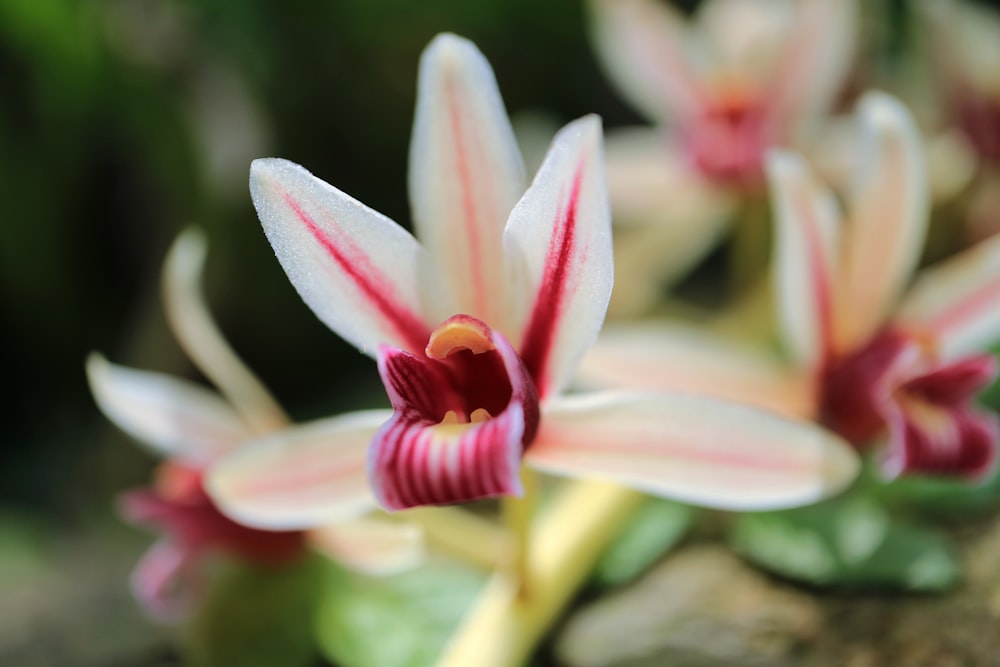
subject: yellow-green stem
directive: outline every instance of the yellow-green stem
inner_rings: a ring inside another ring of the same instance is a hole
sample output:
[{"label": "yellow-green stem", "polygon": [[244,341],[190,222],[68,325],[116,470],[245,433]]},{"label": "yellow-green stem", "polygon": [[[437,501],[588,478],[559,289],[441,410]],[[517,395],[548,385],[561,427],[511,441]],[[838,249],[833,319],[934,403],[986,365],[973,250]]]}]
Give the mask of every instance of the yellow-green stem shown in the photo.
[{"label": "yellow-green stem", "polygon": [[531,583],[530,598],[521,599],[517,582],[500,572],[492,578],[437,662],[438,667],[519,667],[524,664],[537,644],[555,621],[583,582],[609,541],[614,538],[622,522],[637,509],[643,497],[640,493],[614,485],[598,482],[568,482],[531,530],[526,564],[528,579]]},{"label": "yellow-green stem", "polygon": [[743,294],[748,286],[757,284],[766,271],[770,254],[772,221],[766,199],[760,197],[748,196],[745,200],[742,209],[737,215],[731,239],[730,256],[730,278],[732,293]]},{"label": "yellow-green stem", "polygon": [[514,551],[513,539],[507,530],[493,521],[482,518],[468,511],[453,507],[425,507],[408,510],[402,518],[413,522],[421,527],[430,545],[479,567],[494,569],[510,564]]},{"label": "yellow-green stem", "polygon": [[535,508],[538,490],[537,474],[530,469],[522,468],[520,475],[523,487],[523,494],[520,498],[514,497],[504,497],[501,501],[501,509],[503,522],[507,527],[512,540],[512,552],[504,571],[517,588],[518,596],[525,601],[531,594],[532,584],[527,566],[531,524]]}]

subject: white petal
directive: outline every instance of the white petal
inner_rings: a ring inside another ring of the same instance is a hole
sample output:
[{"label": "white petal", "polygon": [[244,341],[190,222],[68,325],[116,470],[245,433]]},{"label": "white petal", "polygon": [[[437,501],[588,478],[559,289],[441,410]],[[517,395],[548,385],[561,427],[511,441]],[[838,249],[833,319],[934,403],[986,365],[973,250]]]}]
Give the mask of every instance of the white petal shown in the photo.
[{"label": "white petal", "polygon": [[[702,235],[716,236],[735,203],[731,194],[714,187],[693,169],[678,142],[658,128],[628,127],[608,131],[606,140],[607,174],[615,227],[658,224],[676,229],[677,242],[684,247],[697,245],[698,241],[681,238],[689,234],[700,239]],[[663,248],[667,254],[663,263],[669,263],[674,255],[683,255],[684,251]]]},{"label": "white petal", "polygon": [[471,42],[447,33],[434,38],[421,58],[418,94],[410,156],[409,188],[416,233],[446,275],[448,283],[431,287],[438,300],[446,300],[441,293],[451,290],[455,297],[449,312],[440,312],[441,320],[456,313],[468,314],[502,328],[505,314],[502,236],[507,217],[525,188],[524,171],[519,150],[489,63]]},{"label": "white petal", "polygon": [[614,245],[615,285],[609,308],[609,316],[628,316],[644,312],[662,296],[663,289],[683,277],[716,246],[727,229],[735,201],[729,192],[714,187],[692,170],[680,148],[659,129],[632,127],[612,131],[607,138],[607,168],[615,234]]},{"label": "white petal", "polygon": [[925,158],[918,130],[909,112],[896,99],[881,93],[868,93],[860,103],[861,133],[857,166],[848,204],[849,224],[842,238],[842,262],[837,297],[837,341],[840,349],[850,349],[871,336],[880,327],[908,281],[920,257],[924,244],[930,205]]},{"label": "white petal", "polygon": [[853,450],[837,437],[810,424],[791,421],[751,408],[700,397],[679,394],[623,393],[588,395],[561,399],[546,407],[538,437],[525,456],[531,466],[554,474],[608,479],[653,494],[710,507],[739,510],[758,510],[791,507],[811,503],[843,490],[858,475],[859,461]]},{"label": "white petal", "polygon": [[713,336],[707,331],[675,324],[649,322],[635,325],[605,327],[594,346],[584,355],[577,378],[584,385],[599,388],[615,388],[681,392],[714,397],[767,409],[787,416],[807,418],[815,413],[814,391],[804,374],[797,374],[754,348]]},{"label": "white petal", "polygon": [[219,330],[205,303],[202,291],[202,275],[207,248],[204,236],[200,231],[192,228],[182,233],[172,246],[164,266],[162,281],[166,315],[171,328],[184,350],[201,371],[214,383],[240,413],[247,424],[261,435],[288,424],[288,419],[267,390],[237,355]]},{"label": "white petal", "polygon": [[380,342],[416,352],[424,348],[432,327],[425,319],[420,287],[422,281],[436,282],[426,252],[409,233],[387,218],[312,175],[305,169],[287,160],[257,159],[251,166],[251,193],[265,232],[280,262],[302,298],[324,323],[350,343],[373,357]]},{"label": "white petal", "polygon": [[902,325],[930,335],[946,358],[955,358],[983,349],[1000,339],[1000,236],[994,236],[947,260],[921,272],[916,283],[904,301],[897,319]]},{"label": "white petal", "polygon": [[557,392],[568,383],[578,360],[593,341],[603,322],[613,283],[613,266],[610,215],[604,170],[600,119],[589,115],[566,126],[556,137],[549,153],[530,188],[512,212],[504,237],[504,246],[509,264],[513,292],[520,300],[517,306],[518,335],[510,337],[532,375],[542,398]]},{"label": "white petal", "polygon": [[236,521],[252,527],[275,530],[313,528],[337,521],[355,518],[376,506],[367,480],[366,469],[368,447],[375,432],[392,415],[391,411],[373,410],[348,414],[295,427],[247,444],[211,467],[206,478],[206,488],[221,510]]},{"label": "white petal", "polygon": [[178,458],[201,466],[229,451],[251,435],[251,431],[232,407],[216,394],[193,383],[164,374],[132,369],[111,363],[98,353],[91,353],[86,364],[88,379],[97,404],[109,419],[141,443],[169,458]]},{"label": "white petal", "polygon": [[775,208],[776,226],[774,258],[775,284],[779,325],[793,358],[803,367],[811,369],[816,366],[829,351],[832,341],[836,272],[837,244],[839,218],[834,199],[830,193],[817,187],[804,161],[795,154],[775,150],[768,156],[767,169]]},{"label": "white petal", "polygon": [[392,521],[370,517],[362,517],[309,530],[309,542],[317,549],[329,557],[354,570],[368,575],[383,576],[395,574],[418,566],[424,559],[426,552],[423,534],[419,527],[413,524],[400,521]]},{"label": "white petal", "polygon": [[703,93],[689,53],[695,46],[689,42],[689,28],[679,13],[667,4],[653,0],[592,0],[594,38],[598,53],[611,79],[631,102],[654,122],[695,115],[702,102]]},{"label": "white petal", "polygon": [[858,9],[856,0],[800,0],[795,3],[796,15],[793,23],[790,27],[782,50],[768,78],[771,88],[769,102],[774,105],[787,123],[808,119],[828,110],[843,87],[855,54]]}]

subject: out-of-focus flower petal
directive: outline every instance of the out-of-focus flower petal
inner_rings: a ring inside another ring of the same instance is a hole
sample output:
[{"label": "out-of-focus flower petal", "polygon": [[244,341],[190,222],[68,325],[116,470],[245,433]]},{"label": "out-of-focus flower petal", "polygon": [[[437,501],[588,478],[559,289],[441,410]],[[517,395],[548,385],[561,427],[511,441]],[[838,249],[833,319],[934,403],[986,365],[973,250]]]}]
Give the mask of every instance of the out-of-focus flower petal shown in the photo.
[{"label": "out-of-focus flower petal", "polygon": [[172,330],[185,351],[203,373],[212,380],[248,424],[260,434],[275,430],[288,423],[287,417],[259,380],[239,358],[219,330],[204,301],[201,285],[203,268],[207,249],[204,234],[193,228],[182,233],[173,244],[165,262],[162,283],[166,314]]},{"label": "out-of-focus flower petal", "polygon": [[192,568],[196,555],[165,539],[157,542],[145,553],[130,576],[130,586],[134,596],[149,615],[161,621],[172,622],[180,620],[190,608],[194,593],[192,589],[197,586]]},{"label": "out-of-focus flower petal", "polygon": [[816,185],[807,166],[798,155],[776,150],[769,155],[767,169],[776,211],[776,225],[774,263],[778,316],[784,339],[799,367],[814,368],[830,350],[832,343],[835,290],[837,279],[836,268],[839,218],[832,195]]},{"label": "out-of-focus flower petal", "polygon": [[795,3],[787,0],[713,0],[701,3],[696,11],[692,28],[698,31],[698,36],[707,43],[708,57],[712,58],[711,67],[720,71],[731,77],[754,82],[767,82],[773,74],[774,67],[794,32],[796,15]]},{"label": "out-of-focus flower petal", "polygon": [[426,554],[423,532],[416,525],[370,517],[364,517],[316,528],[309,531],[309,540],[312,546],[329,557],[356,571],[371,575],[382,576],[395,574],[419,566]]},{"label": "out-of-focus flower petal", "polygon": [[490,65],[473,43],[449,33],[434,38],[421,59],[418,95],[410,157],[409,190],[417,235],[447,276],[447,283],[430,286],[435,302],[449,301],[443,293],[452,290],[456,299],[440,320],[456,312],[467,313],[503,329],[506,312],[502,239],[504,226],[513,207],[524,190],[524,171],[518,147]]},{"label": "out-of-focus flower petal", "polygon": [[694,115],[700,106],[703,93],[692,63],[692,45],[688,38],[688,26],[679,13],[667,4],[653,0],[593,0],[593,33],[598,53],[613,80],[627,97],[652,120],[658,122]]},{"label": "out-of-focus flower petal", "polygon": [[193,383],[163,374],[132,369],[111,363],[98,353],[92,353],[87,360],[86,368],[91,390],[99,407],[109,419],[141,443],[163,455],[201,465],[208,463],[229,451],[252,433],[232,407],[216,394]]},{"label": "out-of-focus flower petal", "polygon": [[856,454],[837,437],[813,425],[788,420],[752,408],[701,397],[680,394],[608,393],[560,399],[547,407],[536,443],[526,452],[526,463],[543,471],[563,475],[608,479],[654,494],[711,507],[744,510],[769,509],[807,504],[841,491],[856,477],[860,466]]},{"label": "out-of-focus flower petal", "polygon": [[[706,226],[717,235],[721,220],[725,220],[735,204],[732,194],[711,185],[691,168],[681,146],[659,128],[629,127],[609,131],[606,143],[607,178],[616,227],[635,225],[649,226],[654,224],[676,228],[675,233],[682,245],[698,244],[679,237],[689,234],[699,237],[706,231],[701,228]],[[666,255],[664,262],[669,264],[671,256],[684,253],[665,246],[661,249]]]},{"label": "out-of-focus flower petal", "polygon": [[324,323],[350,343],[372,356],[381,342],[416,352],[422,349],[432,328],[425,318],[420,286],[425,280],[432,284],[440,279],[430,274],[433,268],[426,252],[410,234],[392,221],[317,178],[300,166],[285,160],[272,158],[255,160],[251,168],[251,193],[265,232],[280,262],[302,298]]},{"label": "out-of-focus flower petal", "polygon": [[892,435],[882,467],[885,474],[891,478],[904,474],[919,473],[963,477],[973,480],[982,479],[992,471],[996,464],[996,445],[1000,432],[996,414],[967,405],[948,407],[929,402],[912,400],[902,404],[892,404],[887,415]]},{"label": "out-of-focus flower petal", "polygon": [[221,510],[236,521],[252,527],[273,530],[303,529],[357,517],[376,506],[366,476],[366,463],[369,444],[380,426],[392,415],[387,410],[372,410],[348,414],[295,427],[244,445],[212,467],[206,477],[206,490]]},{"label": "out-of-focus flower petal", "polygon": [[661,290],[684,276],[717,245],[727,228],[735,202],[731,192],[712,186],[689,166],[680,147],[657,129],[633,127],[610,132],[607,144],[607,171],[615,231],[614,251],[615,283],[608,316],[628,316],[642,312],[661,297]]},{"label": "out-of-focus flower petal", "polygon": [[944,357],[948,360],[980,350],[1000,339],[1000,236],[994,236],[920,273],[917,282],[904,300],[897,319],[903,326],[930,334]]},{"label": "out-of-focus flower petal", "polygon": [[861,138],[848,207],[850,222],[842,237],[841,274],[838,280],[836,327],[838,349],[850,349],[872,336],[883,323],[891,307],[898,299],[920,257],[925,239],[930,204],[924,153],[918,130],[909,112],[896,99],[881,93],[868,93],[859,104],[858,110],[861,121]]},{"label": "out-of-focus flower petal", "polygon": [[630,326],[605,327],[595,344],[582,359],[578,374],[580,383],[603,388],[631,388],[644,390],[675,391],[715,397],[755,406],[791,417],[813,418],[815,397],[807,376],[798,375],[755,348],[712,336],[703,330],[667,323],[644,323]]},{"label": "out-of-focus flower petal", "polygon": [[795,3],[796,15],[787,40],[767,81],[772,87],[769,103],[775,106],[784,122],[813,117],[829,109],[843,84],[854,56],[855,37],[858,33],[857,23],[857,4],[855,0],[801,0]]},{"label": "out-of-focus flower petal", "polygon": [[589,115],[566,126],[555,138],[551,149],[531,186],[512,212],[504,236],[504,246],[509,264],[512,293],[522,300],[516,305],[519,335],[511,339],[532,376],[542,399],[557,392],[567,384],[580,357],[592,343],[603,322],[613,283],[613,264],[610,214],[604,171],[600,119]]},{"label": "out-of-focus flower petal", "polygon": [[938,75],[948,84],[995,95],[1000,94],[1000,16],[994,9],[974,2],[949,0],[921,0],[915,4],[920,11],[918,15],[922,18],[924,27],[928,29],[927,44],[933,57],[933,63],[939,70]]}]

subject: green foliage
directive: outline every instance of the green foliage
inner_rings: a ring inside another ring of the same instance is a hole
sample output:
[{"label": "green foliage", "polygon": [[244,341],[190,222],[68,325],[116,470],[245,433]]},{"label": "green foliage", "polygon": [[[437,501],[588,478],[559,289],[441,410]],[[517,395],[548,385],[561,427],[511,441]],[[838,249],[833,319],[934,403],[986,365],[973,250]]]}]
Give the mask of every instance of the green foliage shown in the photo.
[{"label": "green foliage", "polygon": [[186,663],[194,667],[275,667],[304,667],[315,663],[316,653],[311,625],[320,590],[318,583],[323,575],[324,559],[313,556],[294,566],[275,568],[255,567],[243,564],[227,563],[226,568],[213,583],[207,598],[189,627],[184,647]]},{"label": "green foliage", "polygon": [[692,523],[695,511],[689,506],[665,500],[650,499],[627,523],[602,556],[595,569],[593,577],[597,584],[603,586],[620,586],[630,582],[639,576],[680,541]]},{"label": "green foliage", "polygon": [[893,520],[882,506],[869,497],[853,494],[833,501],[788,511],[742,515],[738,519],[731,539],[736,549],[754,563],[772,572],[791,579],[821,586],[856,588],[864,587],[916,591],[937,591],[949,589],[957,582],[959,571],[955,556],[948,539],[931,530]]},{"label": "green foliage", "polygon": [[344,667],[421,667],[432,665],[485,581],[482,574],[452,561],[435,560],[420,569],[385,578],[365,577],[332,565],[327,568],[323,598],[317,617],[317,631],[321,650],[328,659]]},{"label": "green foliage", "polygon": [[1000,504],[1000,471],[994,471],[987,479],[977,482],[971,482],[963,480],[912,476],[904,477],[877,488],[875,492],[887,503],[905,510],[912,510],[928,516],[954,516],[967,517],[996,510]]}]

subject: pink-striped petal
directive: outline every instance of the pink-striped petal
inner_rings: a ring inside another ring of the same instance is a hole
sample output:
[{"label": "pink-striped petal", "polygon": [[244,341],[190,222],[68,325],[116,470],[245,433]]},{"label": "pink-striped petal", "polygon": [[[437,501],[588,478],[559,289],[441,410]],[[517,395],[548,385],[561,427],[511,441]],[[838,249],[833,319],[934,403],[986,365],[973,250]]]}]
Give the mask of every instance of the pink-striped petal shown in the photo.
[{"label": "pink-striped petal", "polygon": [[197,556],[189,551],[165,539],[157,542],[145,553],[130,576],[130,586],[133,594],[146,613],[162,622],[177,622],[190,612],[199,582],[193,569]]},{"label": "pink-striped petal", "polygon": [[531,186],[512,213],[505,232],[504,245],[511,272],[512,292],[525,299],[517,309],[520,335],[512,339],[534,380],[541,398],[555,394],[569,382],[579,358],[592,343],[603,322],[613,283],[613,266],[609,204],[604,175],[601,126],[598,117],[589,116],[569,124],[555,138],[551,149]]},{"label": "pink-striped petal", "polygon": [[681,392],[714,397],[758,407],[791,417],[810,418],[815,414],[815,391],[806,375],[795,372],[755,348],[713,336],[705,331],[675,324],[647,322],[643,324],[605,327],[594,346],[584,355],[579,368],[578,379],[582,384],[595,387]]},{"label": "pink-striped petal", "polygon": [[655,123],[687,118],[694,115],[702,102],[703,92],[690,52],[696,46],[689,42],[689,27],[679,13],[667,4],[653,0],[594,0],[590,3],[593,11],[593,34],[598,54],[611,79],[625,96]]},{"label": "pink-striped petal", "polygon": [[[502,328],[506,312],[502,236],[507,217],[525,188],[524,170],[519,150],[489,63],[472,43],[449,33],[436,36],[421,58],[418,94],[410,156],[409,189],[416,233],[448,278],[447,283],[434,285],[434,301],[441,304],[440,321],[457,312],[466,313]],[[454,299],[443,293],[452,290]]]},{"label": "pink-striped petal", "polygon": [[421,505],[443,505],[502,495],[520,495],[519,469],[522,452],[532,441],[538,428],[538,397],[530,375],[508,340],[472,317],[457,315],[436,331],[424,357],[385,347],[379,353],[379,370],[395,411],[373,441],[369,461],[370,481],[381,506],[393,511]]},{"label": "pink-striped petal", "polygon": [[369,466],[371,483],[380,505],[387,510],[394,511],[422,505],[444,505],[506,495],[521,496],[522,490],[519,473],[525,430],[525,418],[521,404],[512,403],[503,413],[480,423],[430,423],[416,412],[399,412],[386,424],[373,441]]},{"label": "pink-striped petal", "polygon": [[372,517],[364,517],[348,521],[338,522],[309,531],[309,540],[313,547],[325,555],[354,570],[368,575],[383,576],[395,574],[418,566],[426,557],[426,547],[422,531],[416,525],[404,522],[379,519]]},{"label": "pink-striped petal", "polygon": [[99,407],[110,420],[142,444],[162,455],[200,465],[205,465],[231,450],[253,433],[233,408],[216,394],[193,383],[163,374],[132,369],[111,363],[98,353],[92,353],[87,360],[86,368],[91,390]]},{"label": "pink-striped petal", "polygon": [[919,132],[911,115],[898,100],[882,93],[868,93],[859,104],[858,111],[861,121],[861,132],[853,184],[848,202],[849,222],[842,239],[842,258],[837,297],[837,341],[839,349],[851,349],[871,337],[881,326],[909,280],[923,250],[930,207],[925,158]]},{"label": "pink-striped petal", "polygon": [[207,247],[204,234],[192,227],[182,233],[173,244],[164,265],[162,280],[162,290],[167,320],[175,336],[189,357],[228,399],[246,423],[260,435],[280,428],[288,423],[288,417],[260,381],[241,360],[220,331],[205,302],[202,289],[202,277]]},{"label": "pink-striped petal", "polygon": [[425,318],[420,287],[425,279],[430,284],[439,283],[426,252],[409,233],[387,218],[312,175],[301,167],[284,159],[256,159],[251,168],[251,193],[265,232],[279,260],[301,297],[323,322],[346,340],[373,357],[378,345],[384,343],[412,350],[421,350],[432,327]]},{"label": "pink-striped petal", "polygon": [[775,208],[776,226],[774,257],[775,285],[779,324],[786,344],[795,361],[805,368],[816,368],[831,351],[833,343],[834,308],[839,215],[832,194],[818,187],[804,161],[798,155],[776,150],[768,156],[767,169]]},{"label": "pink-striped petal", "polygon": [[552,474],[607,479],[657,495],[710,507],[739,510],[770,509],[808,504],[843,490],[858,475],[859,461],[853,450],[837,437],[811,424],[787,420],[749,407],[691,395],[647,393],[605,393],[563,398],[546,406],[536,443],[526,452],[526,464]]},{"label": "pink-striped petal", "polygon": [[273,530],[305,529],[357,517],[375,506],[365,472],[367,452],[372,438],[391,413],[383,409],[348,414],[295,427],[244,445],[237,451],[221,460],[207,472],[206,489],[221,511],[236,521],[252,527]]},{"label": "pink-striped petal", "polygon": [[786,41],[767,82],[771,88],[769,100],[781,122],[791,124],[827,111],[844,85],[855,54],[858,9],[856,0],[800,0],[795,7],[797,14]]},{"label": "pink-striped petal", "polygon": [[903,302],[897,318],[902,326],[926,333],[935,341],[943,358],[952,359],[981,350],[1000,339],[1000,236],[994,236],[919,274],[918,280]]}]

